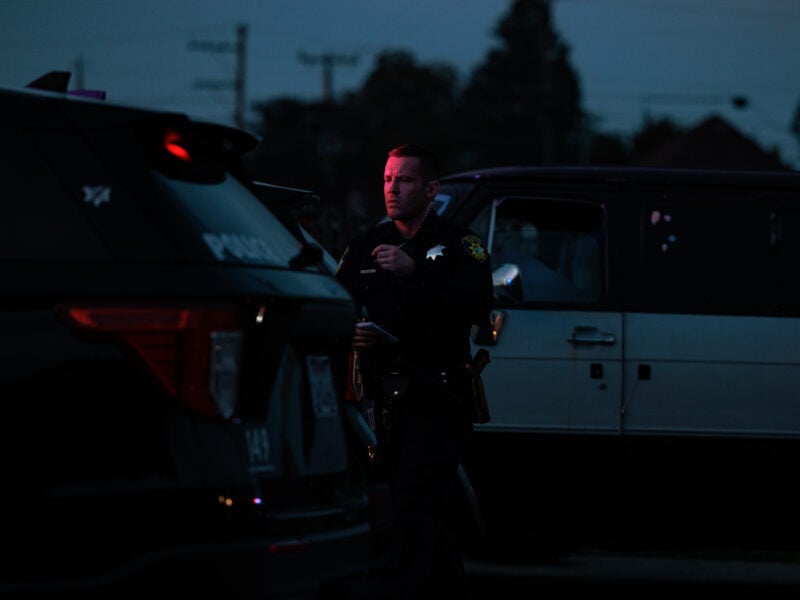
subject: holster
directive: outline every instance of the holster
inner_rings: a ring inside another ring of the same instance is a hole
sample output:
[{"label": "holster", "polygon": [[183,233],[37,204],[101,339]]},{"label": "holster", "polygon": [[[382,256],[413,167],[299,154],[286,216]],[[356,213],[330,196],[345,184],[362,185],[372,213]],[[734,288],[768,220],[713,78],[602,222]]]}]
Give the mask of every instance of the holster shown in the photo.
[{"label": "holster", "polygon": [[480,374],[473,372],[472,383],[472,399],[471,414],[473,423],[486,423],[490,421],[491,417],[483,383]]},{"label": "holster", "polygon": [[461,368],[448,370],[446,378],[442,380],[450,395],[458,396],[458,405],[466,412],[473,423],[487,423],[490,419],[488,404],[481,376],[471,365]]},{"label": "holster", "polygon": [[481,377],[481,373],[485,367],[489,364],[490,360],[489,352],[485,348],[481,348],[475,354],[470,361],[469,368],[473,375],[472,385],[473,419],[473,423],[488,423],[491,419],[488,404],[483,383]]},{"label": "holster", "polygon": [[[426,382],[445,399],[451,399],[460,410],[464,410],[473,423],[486,423],[491,419],[483,384],[479,372],[488,361],[488,355],[486,355],[485,362],[480,364],[473,359],[472,363],[463,367],[447,368],[437,371],[423,370],[405,361],[401,363],[409,369],[403,373],[406,377],[410,375],[419,377],[421,381]],[[404,394],[408,384],[408,378],[404,384],[394,383],[389,386],[393,390],[400,390],[400,395]]]},{"label": "holster", "polygon": [[394,403],[403,401],[407,393],[411,377],[411,373],[404,371],[390,371],[380,377],[382,389],[381,399],[378,404],[378,422],[380,429],[380,436],[387,440],[391,432],[392,412]]}]

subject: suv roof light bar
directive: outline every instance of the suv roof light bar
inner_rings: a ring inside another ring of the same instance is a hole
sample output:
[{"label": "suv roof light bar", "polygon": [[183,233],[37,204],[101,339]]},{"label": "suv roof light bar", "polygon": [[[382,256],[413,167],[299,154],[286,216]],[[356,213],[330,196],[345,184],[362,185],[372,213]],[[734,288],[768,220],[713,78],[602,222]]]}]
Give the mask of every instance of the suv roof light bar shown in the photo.
[{"label": "suv roof light bar", "polygon": [[39,90],[64,93],[71,95],[96,99],[105,100],[106,96],[106,92],[102,90],[81,89],[71,90],[67,89],[71,73],[68,71],[50,71],[29,83],[24,87]]}]

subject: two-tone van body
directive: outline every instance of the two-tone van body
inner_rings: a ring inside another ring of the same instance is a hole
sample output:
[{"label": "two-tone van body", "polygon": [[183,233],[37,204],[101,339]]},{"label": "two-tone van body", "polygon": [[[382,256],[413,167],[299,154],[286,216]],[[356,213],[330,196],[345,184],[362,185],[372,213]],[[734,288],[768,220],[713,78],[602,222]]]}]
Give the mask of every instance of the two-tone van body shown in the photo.
[{"label": "two-tone van body", "polygon": [[602,533],[604,539],[639,538],[657,532],[685,541],[691,536],[704,544],[745,539],[774,543],[800,531],[794,477],[800,449],[800,173],[554,167],[550,168],[494,168],[443,177],[440,211],[472,227],[485,241],[490,251],[497,293],[492,329],[476,332],[473,348],[488,347],[492,361],[483,374],[493,420],[477,427],[475,458],[469,466],[470,476],[491,509],[494,494],[498,500],[497,519],[509,519],[519,533],[522,513],[536,536],[544,523],[558,534]]}]

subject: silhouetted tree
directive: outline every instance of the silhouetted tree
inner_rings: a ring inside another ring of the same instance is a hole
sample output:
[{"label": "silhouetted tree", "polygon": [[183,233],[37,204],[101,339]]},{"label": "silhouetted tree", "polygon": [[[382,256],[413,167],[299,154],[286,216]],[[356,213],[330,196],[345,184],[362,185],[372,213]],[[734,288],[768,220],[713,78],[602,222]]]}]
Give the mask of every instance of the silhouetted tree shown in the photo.
[{"label": "silhouetted tree", "polygon": [[246,157],[251,174],[254,178],[268,181],[273,184],[308,188],[320,184],[320,174],[315,172],[315,164],[308,165],[313,155],[309,152],[310,147],[315,149],[319,132],[319,120],[312,105],[293,98],[278,98],[264,103],[256,104],[255,109],[260,115],[261,124],[259,132],[262,140],[256,150]]},{"label": "silhouetted tree", "polygon": [[678,138],[685,130],[668,118],[654,119],[649,116],[645,116],[641,129],[634,133],[632,140],[632,146],[633,158],[644,156],[648,154],[655,149]]},{"label": "silhouetted tree", "polygon": [[421,64],[406,50],[386,50],[376,57],[375,66],[360,89],[344,95],[340,100],[309,103],[285,97],[256,105],[261,118],[261,143],[246,161],[252,176],[273,183],[313,189],[325,200],[318,217],[333,233],[328,232],[325,244],[335,255],[342,251],[342,240],[369,225],[383,214],[381,176],[387,150],[398,144],[411,141],[428,146],[442,157],[444,172],[511,162],[543,163],[575,161],[587,140],[577,78],[568,60],[568,52],[552,28],[549,5],[543,0],[514,0],[508,13],[495,28],[503,46],[493,50],[473,75],[466,91],[462,95],[456,69],[443,63]]},{"label": "silhouetted tree", "polygon": [[625,165],[630,163],[631,159],[631,152],[630,145],[627,138],[618,134],[607,133],[592,134],[588,153],[587,162],[594,165]]},{"label": "silhouetted tree", "polygon": [[[453,151],[458,92],[457,71],[445,64],[419,64],[409,51],[387,50],[376,57],[375,66],[360,89],[345,95],[340,101],[307,103],[283,98],[256,105],[261,117],[262,144],[247,158],[251,175],[273,183],[313,189],[326,199],[319,218],[329,223],[339,223],[337,234],[328,235],[326,244],[341,252],[341,239],[375,222],[383,213],[381,175],[387,151],[398,144],[411,141],[428,146],[446,159]],[[451,167],[445,162],[443,168],[447,170]]]},{"label": "silhouetted tree", "polygon": [[519,163],[546,164],[577,161],[586,132],[584,116],[580,104],[580,92],[578,78],[569,61],[567,48],[553,29],[549,2],[545,0],[514,0],[508,12],[494,30],[502,45],[491,50],[487,58],[474,72],[464,92],[461,129],[464,164],[487,165]]},{"label": "silhouetted tree", "polygon": [[261,117],[261,144],[244,159],[251,177],[274,184],[313,190],[321,197],[322,201],[308,208],[305,214],[310,231],[329,250],[338,252],[341,238],[349,235],[352,227],[362,226],[365,217],[347,206],[345,200],[355,181],[361,176],[363,149],[360,144],[363,134],[357,117],[349,106],[326,101],[314,102],[303,102],[289,98],[281,98],[255,105]]},{"label": "silhouetted tree", "polygon": [[412,141],[429,147],[447,160],[453,146],[452,133],[456,125],[455,115],[458,97],[458,76],[454,68],[443,63],[419,64],[410,52],[402,50],[387,50],[377,57],[375,67],[360,90],[348,98],[348,107],[360,116],[362,126],[365,173],[373,174],[382,172],[387,150],[399,144]]},{"label": "silhouetted tree", "polygon": [[325,175],[325,171],[335,173],[339,181],[352,176],[347,189],[365,190],[369,184],[368,174],[380,170],[387,149],[410,139],[429,146],[443,156],[445,171],[506,162],[564,162],[577,159],[585,133],[577,78],[568,60],[568,52],[552,28],[549,4],[543,0],[515,0],[494,30],[502,45],[492,50],[483,64],[474,72],[463,96],[455,69],[443,63],[419,64],[410,52],[396,49],[382,52],[360,90],[347,94],[340,102],[308,103],[283,98],[257,105],[262,118],[262,144],[250,164],[255,170],[283,183],[320,189],[327,195],[338,192],[337,183]]}]

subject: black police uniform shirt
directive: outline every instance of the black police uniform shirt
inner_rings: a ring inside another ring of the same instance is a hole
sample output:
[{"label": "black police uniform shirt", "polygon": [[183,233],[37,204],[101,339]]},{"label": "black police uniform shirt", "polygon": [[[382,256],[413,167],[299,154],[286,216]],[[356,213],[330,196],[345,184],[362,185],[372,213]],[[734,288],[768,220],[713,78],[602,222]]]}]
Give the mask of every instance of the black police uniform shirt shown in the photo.
[{"label": "black police uniform shirt", "polygon": [[[354,238],[345,250],[339,263],[336,276],[354,297],[359,313],[395,335],[400,340],[395,344],[383,343],[373,351],[373,360],[389,369],[396,355],[419,367],[464,366],[470,359],[470,331],[472,324],[486,323],[492,306],[493,292],[489,256],[480,239],[471,230],[456,225],[432,212],[425,219],[416,234],[408,240],[403,239],[393,222],[388,221]],[[379,267],[371,252],[379,244],[397,245],[415,261],[412,275],[400,276]]]}]

